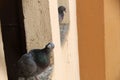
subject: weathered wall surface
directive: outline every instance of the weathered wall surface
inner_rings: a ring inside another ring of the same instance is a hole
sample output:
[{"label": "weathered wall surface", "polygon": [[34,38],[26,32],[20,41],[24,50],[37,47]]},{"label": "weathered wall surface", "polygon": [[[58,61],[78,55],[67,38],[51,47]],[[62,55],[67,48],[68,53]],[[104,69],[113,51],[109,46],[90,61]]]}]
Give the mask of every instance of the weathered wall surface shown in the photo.
[{"label": "weathered wall surface", "polygon": [[23,9],[25,20],[24,18],[25,26],[26,35],[27,45],[27,49],[29,50],[35,48],[43,48],[45,44],[46,45],[48,42],[52,41],[52,38],[50,32],[51,34],[51,27],[50,29],[51,25],[50,21],[49,8],[49,4],[48,0],[23,0]]}]

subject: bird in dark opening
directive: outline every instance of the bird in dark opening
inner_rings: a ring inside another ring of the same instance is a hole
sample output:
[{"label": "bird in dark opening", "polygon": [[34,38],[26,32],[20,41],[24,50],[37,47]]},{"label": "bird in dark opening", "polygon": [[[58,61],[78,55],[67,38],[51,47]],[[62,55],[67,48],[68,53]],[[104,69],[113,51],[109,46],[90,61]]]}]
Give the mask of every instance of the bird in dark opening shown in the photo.
[{"label": "bird in dark opening", "polygon": [[59,23],[61,23],[64,18],[64,12],[66,12],[66,8],[64,6],[60,6],[58,7],[59,19]]},{"label": "bird in dark opening", "polygon": [[19,59],[17,63],[18,69],[18,76],[20,77],[24,77],[25,79],[26,80],[28,79],[26,78],[33,77],[37,78],[35,79],[38,80],[38,78],[36,76],[45,70],[50,64],[50,54],[54,47],[54,44],[52,42],[48,43],[45,47],[46,48],[40,49],[35,49],[31,50],[26,54],[25,54]]}]

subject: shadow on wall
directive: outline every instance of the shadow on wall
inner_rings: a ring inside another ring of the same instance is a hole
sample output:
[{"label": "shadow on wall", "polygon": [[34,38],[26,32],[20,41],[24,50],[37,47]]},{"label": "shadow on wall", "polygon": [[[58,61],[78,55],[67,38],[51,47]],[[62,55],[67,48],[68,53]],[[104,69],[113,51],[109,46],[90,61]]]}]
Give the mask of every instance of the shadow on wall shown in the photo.
[{"label": "shadow on wall", "polygon": [[69,24],[60,24],[60,36],[62,46],[67,39],[67,37],[69,29]]}]

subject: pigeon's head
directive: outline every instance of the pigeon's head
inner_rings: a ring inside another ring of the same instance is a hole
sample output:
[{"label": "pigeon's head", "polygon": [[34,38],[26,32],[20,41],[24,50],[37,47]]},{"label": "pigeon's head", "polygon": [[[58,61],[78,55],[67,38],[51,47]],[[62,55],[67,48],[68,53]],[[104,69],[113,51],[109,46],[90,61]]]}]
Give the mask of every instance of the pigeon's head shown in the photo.
[{"label": "pigeon's head", "polygon": [[47,44],[45,48],[50,51],[54,49],[55,45],[51,42]]},{"label": "pigeon's head", "polygon": [[63,6],[59,6],[58,9],[59,14],[66,12],[66,8]]}]

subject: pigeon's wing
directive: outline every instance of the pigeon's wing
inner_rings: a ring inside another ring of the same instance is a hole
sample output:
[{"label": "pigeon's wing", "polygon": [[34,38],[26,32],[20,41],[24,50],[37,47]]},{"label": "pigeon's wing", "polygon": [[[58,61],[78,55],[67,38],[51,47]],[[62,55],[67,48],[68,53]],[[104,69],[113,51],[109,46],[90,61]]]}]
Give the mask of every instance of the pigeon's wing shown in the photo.
[{"label": "pigeon's wing", "polygon": [[59,14],[59,22],[61,23],[63,19],[63,15]]},{"label": "pigeon's wing", "polygon": [[26,77],[33,76],[37,70],[37,66],[33,59],[31,54],[24,54],[20,59],[18,62],[19,74],[25,76]]}]

